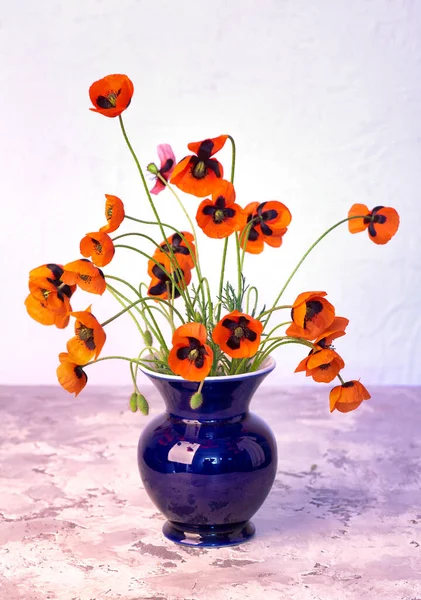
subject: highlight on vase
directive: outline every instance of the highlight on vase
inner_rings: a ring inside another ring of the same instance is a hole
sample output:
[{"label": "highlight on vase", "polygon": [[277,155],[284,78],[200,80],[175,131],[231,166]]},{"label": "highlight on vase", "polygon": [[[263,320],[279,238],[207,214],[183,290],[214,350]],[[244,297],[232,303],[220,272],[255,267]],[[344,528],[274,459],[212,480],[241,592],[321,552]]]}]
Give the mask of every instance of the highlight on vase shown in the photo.
[{"label": "highlight on vase", "polygon": [[[123,121],[123,114],[131,104],[135,86],[126,74],[112,74],[98,79],[89,87],[90,110],[118,121],[127,153],[138,173],[143,198],[140,203],[125,202],[115,194],[105,194],[105,216],[98,215],[97,229],[76,232],[75,255],[70,262],[48,262],[30,270],[25,306],[29,316],[41,324],[63,329],[74,319],[74,334],[58,357],[57,378],[63,389],[77,396],[87,387],[89,370],[98,362],[115,359],[127,361],[133,388],[128,404],[132,411],[148,414],[148,404],[138,385],[137,374],[140,367],[195,383],[189,404],[194,411],[207,401],[201,390],[207,377],[230,377],[258,371],[276,349],[292,344],[302,346],[305,352],[295,370],[318,382],[330,383],[336,379],[340,382],[331,389],[325,409],[344,413],[357,409],[371,395],[359,380],[344,378],[345,360],[335,346],[345,334],[349,319],[337,315],[335,304],[325,291],[304,290],[295,297],[287,297],[289,283],[315,247],[335,229],[346,225],[351,234],[367,231],[369,239],[377,245],[388,244],[399,229],[399,215],[395,208],[379,205],[370,210],[364,203],[354,203],[346,214],[335,208],[338,220],[317,237],[289,273],[285,267],[288,263],[287,233],[292,221],[291,209],[282,200],[238,194],[235,189],[236,146],[233,136],[226,134],[206,136],[198,127],[198,142],[186,143],[189,153],[177,162],[172,146],[168,142],[159,144],[156,150],[160,164],[149,162],[146,167],[135,151]],[[111,345],[112,331],[119,319],[130,316],[139,336],[139,348],[135,356],[126,356],[124,351],[103,353]],[[258,268],[247,270],[247,260],[261,259],[280,265],[273,274],[274,296],[259,298]],[[116,299],[116,312],[100,323],[78,288],[96,297],[108,292]],[[119,254],[131,252],[139,259],[139,267],[130,281],[108,268]],[[218,286],[213,285],[202,269],[200,260],[204,254],[211,254],[216,265],[219,261]],[[165,216],[174,202],[179,206],[184,216],[184,222],[169,222]],[[236,265],[236,274],[229,280],[227,265]],[[143,148],[144,155],[154,157],[155,148]],[[152,188],[144,175],[154,178]]]}]

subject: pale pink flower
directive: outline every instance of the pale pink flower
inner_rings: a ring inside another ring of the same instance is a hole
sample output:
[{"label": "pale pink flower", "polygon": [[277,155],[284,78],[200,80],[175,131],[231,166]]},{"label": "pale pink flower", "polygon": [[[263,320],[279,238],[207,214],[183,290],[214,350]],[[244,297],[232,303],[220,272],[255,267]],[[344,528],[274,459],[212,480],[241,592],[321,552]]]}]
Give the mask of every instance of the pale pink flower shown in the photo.
[{"label": "pale pink flower", "polygon": [[[170,144],[160,144],[157,148],[158,156],[160,160],[160,165],[159,174],[167,181],[168,181],[174,169],[176,160]],[[154,186],[149,192],[156,195],[165,189],[165,184],[156,176],[156,181]]]}]

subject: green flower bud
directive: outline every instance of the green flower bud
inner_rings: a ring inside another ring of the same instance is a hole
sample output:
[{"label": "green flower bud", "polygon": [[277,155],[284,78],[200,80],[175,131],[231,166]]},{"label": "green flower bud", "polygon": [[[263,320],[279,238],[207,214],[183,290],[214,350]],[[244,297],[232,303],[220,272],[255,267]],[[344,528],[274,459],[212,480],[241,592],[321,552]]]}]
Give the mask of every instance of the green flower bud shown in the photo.
[{"label": "green flower bud", "polygon": [[159,173],[159,169],[158,168],[154,163],[149,163],[147,167],[147,171],[155,175],[156,175]]},{"label": "green flower bud", "polygon": [[202,405],[203,401],[203,396],[201,392],[196,392],[191,396],[190,401],[190,406],[192,409],[196,409],[200,407]]},{"label": "green flower bud", "polygon": [[146,330],[143,334],[143,338],[144,342],[147,347],[151,347],[153,343],[153,339],[152,335],[150,331]]},{"label": "green flower bud", "polygon": [[131,395],[129,405],[130,406],[130,410],[134,413],[136,412],[138,408],[137,403],[137,393],[135,392]]},{"label": "green flower bud", "polygon": [[142,414],[146,416],[149,414],[149,405],[145,397],[141,394],[137,394],[137,407]]},{"label": "green flower bud", "polygon": [[196,311],[194,315],[195,321],[196,322],[202,323],[202,316],[200,312]]}]

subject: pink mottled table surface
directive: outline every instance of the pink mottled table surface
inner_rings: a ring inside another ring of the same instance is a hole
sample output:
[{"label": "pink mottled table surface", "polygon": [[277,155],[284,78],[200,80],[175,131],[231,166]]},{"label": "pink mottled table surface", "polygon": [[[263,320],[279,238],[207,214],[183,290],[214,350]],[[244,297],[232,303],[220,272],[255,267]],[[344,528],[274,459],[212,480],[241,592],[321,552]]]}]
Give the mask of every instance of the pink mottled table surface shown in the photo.
[{"label": "pink mottled table surface", "polygon": [[[278,441],[279,464],[276,482],[265,504],[254,518],[258,535],[245,545],[223,549],[194,549],[174,545],[161,536],[163,520],[143,490],[137,470],[136,457],[137,439],[148,418],[128,412],[127,405],[130,390],[118,388],[91,388],[77,400],[55,387],[1,387],[0,394],[0,600],[109,600],[114,599],[149,600],[421,600],[421,388],[399,387],[370,388],[373,398],[352,414],[328,414],[328,387],[278,389],[264,384],[256,395],[251,407],[270,423]],[[155,391],[148,389],[152,415],[162,411],[162,405]]]}]

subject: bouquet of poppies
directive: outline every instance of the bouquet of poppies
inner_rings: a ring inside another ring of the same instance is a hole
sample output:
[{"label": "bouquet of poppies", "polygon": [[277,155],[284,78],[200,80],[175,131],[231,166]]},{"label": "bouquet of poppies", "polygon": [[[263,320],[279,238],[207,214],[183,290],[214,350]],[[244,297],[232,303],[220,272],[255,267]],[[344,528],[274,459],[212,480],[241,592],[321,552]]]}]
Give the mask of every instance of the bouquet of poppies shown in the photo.
[{"label": "bouquet of poppies", "polygon": [[[370,241],[381,245],[387,243],[398,230],[400,217],[394,208],[377,206],[371,210],[363,204],[354,204],[345,217],[325,231],[308,249],[280,289],[269,308],[259,305],[258,287],[247,283],[242,273],[247,253],[260,254],[269,245],[271,252],[278,252],[291,220],[291,212],[282,202],[274,200],[252,202],[243,207],[237,202],[234,184],[236,148],[231,135],[221,135],[188,144],[189,154],[178,163],[169,144],[158,145],[159,164],[151,163],[145,168],[154,178],[153,188],[149,188],[143,169],[125,130],[122,114],[130,105],[134,90],[133,82],[125,75],[109,75],[91,85],[89,92],[93,111],[110,118],[118,118],[123,136],[140,176],[154,219],[147,221],[127,214],[123,201],[115,195],[105,195],[105,224],[96,231],[87,233],[80,241],[80,258],[66,264],[47,263],[29,272],[29,294],[25,302],[29,315],[41,324],[65,328],[74,319],[74,335],[67,343],[66,352],[59,354],[58,381],[68,392],[78,395],[87,383],[87,369],[99,361],[118,359],[128,361],[134,388],[130,401],[130,408],[148,414],[148,403],[138,387],[137,372],[140,365],[168,375],[174,374],[199,385],[191,398],[191,408],[198,408],[204,400],[201,391],[206,377],[234,375],[257,370],[275,349],[286,344],[301,344],[306,354],[295,370],[320,382],[330,383],[337,377],[340,383],[330,391],[330,409],[348,413],[371,396],[359,380],[344,380],[341,374],[345,362],[334,347],[334,341],[345,334],[349,319],[339,316],[323,291],[304,291],[288,304],[281,304],[288,285],[303,262],[316,245],[335,228],[347,223],[351,234],[367,230]],[[126,313],[133,319],[141,337],[143,346],[136,357],[100,356],[106,340],[105,327]],[[109,290],[121,306],[121,310],[102,323],[98,322],[90,308],[74,311],[71,305],[77,288],[99,295]],[[130,282],[102,271],[112,261],[116,250],[137,252],[145,261],[146,282]],[[214,253],[217,245],[221,246],[221,264],[218,292],[212,296],[208,278],[202,273],[196,228],[202,229]],[[162,192],[172,194],[183,210],[188,225],[182,230],[162,220],[153,198]],[[225,272],[230,237],[238,270],[235,282],[226,281]],[[232,159],[228,178],[224,177],[224,168],[216,156],[226,143],[232,144]],[[194,224],[180,197],[179,191],[199,198]],[[112,235],[124,222],[134,225],[136,230]],[[284,310],[287,315],[269,328],[270,320]],[[157,231],[157,239],[145,233],[152,225]]]}]

